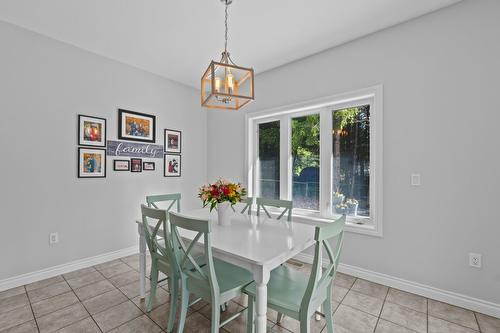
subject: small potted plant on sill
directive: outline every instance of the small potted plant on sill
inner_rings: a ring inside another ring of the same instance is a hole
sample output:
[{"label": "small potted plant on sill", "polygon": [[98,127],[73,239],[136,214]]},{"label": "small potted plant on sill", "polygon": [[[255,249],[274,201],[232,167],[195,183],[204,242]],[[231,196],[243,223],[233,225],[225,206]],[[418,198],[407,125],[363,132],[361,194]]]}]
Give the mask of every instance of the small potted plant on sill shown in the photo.
[{"label": "small potted plant on sill", "polygon": [[345,196],[337,190],[333,195],[333,205],[335,206],[343,203]]},{"label": "small potted plant on sill", "polygon": [[218,224],[222,226],[226,226],[230,225],[230,221],[231,213],[229,208],[242,200],[242,199],[246,194],[246,190],[242,187],[240,183],[233,183],[221,178],[220,178],[213,184],[204,185],[200,188],[198,196],[202,201],[203,207],[210,206],[210,211],[216,208],[218,216]]},{"label": "small potted plant on sill", "polygon": [[358,209],[359,203],[356,199],[352,198],[348,199],[347,198],[346,203],[349,216],[350,215],[357,216]]},{"label": "small potted plant on sill", "polygon": [[348,206],[345,204],[343,203],[335,205],[335,209],[336,213],[344,215],[345,214],[347,214],[348,210]]}]

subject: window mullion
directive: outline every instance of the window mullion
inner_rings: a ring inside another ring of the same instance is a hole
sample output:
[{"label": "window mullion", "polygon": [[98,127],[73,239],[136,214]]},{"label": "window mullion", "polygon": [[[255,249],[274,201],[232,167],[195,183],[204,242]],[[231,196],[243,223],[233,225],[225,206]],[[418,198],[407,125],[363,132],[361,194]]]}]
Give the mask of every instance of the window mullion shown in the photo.
[{"label": "window mullion", "polygon": [[292,196],[291,189],[292,176],[291,139],[291,120],[290,116],[283,116],[280,120],[280,187],[280,198],[283,200],[291,200]]},{"label": "window mullion", "polygon": [[329,108],[323,108],[320,113],[320,212],[321,216],[328,217],[332,217],[332,205],[331,201],[332,193],[332,177],[333,173],[332,166],[332,139],[331,135],[332,127],[332,114]]}]

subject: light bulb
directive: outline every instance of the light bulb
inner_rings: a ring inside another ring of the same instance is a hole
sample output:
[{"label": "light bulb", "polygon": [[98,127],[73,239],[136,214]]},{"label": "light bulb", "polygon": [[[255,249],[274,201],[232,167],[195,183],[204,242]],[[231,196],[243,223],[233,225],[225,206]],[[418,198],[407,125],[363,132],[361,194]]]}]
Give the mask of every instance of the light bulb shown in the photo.
[{"label": "light bulb", "polygon": [[226,77],[226,86],[228,89],[228,93],[232,94],[234,87],[234,78],[233,74],[229,71]]},{"label": "light bulb", "polygon": [[221,80],[220,78],[216,76],[215,79],[215,91],[218,92],[220,91]]}]

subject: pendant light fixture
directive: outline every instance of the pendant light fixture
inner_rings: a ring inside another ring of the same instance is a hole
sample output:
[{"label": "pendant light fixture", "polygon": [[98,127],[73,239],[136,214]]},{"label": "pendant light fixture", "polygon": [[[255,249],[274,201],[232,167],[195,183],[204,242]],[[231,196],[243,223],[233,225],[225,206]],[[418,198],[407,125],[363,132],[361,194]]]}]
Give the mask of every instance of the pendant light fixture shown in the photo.
[{"label": "pendant light fixture", "polygon": [[232,60],[227,49],[228,35],[228,7],[232,2],[232,0],[220,0],[225,6],[225,45],[220,62],[211,61],[201,80],[201,103],[203,107],[209,108],[235,110],[239,109],[254,99],[254,72],[252,68],[247,68],[236,65]]}]

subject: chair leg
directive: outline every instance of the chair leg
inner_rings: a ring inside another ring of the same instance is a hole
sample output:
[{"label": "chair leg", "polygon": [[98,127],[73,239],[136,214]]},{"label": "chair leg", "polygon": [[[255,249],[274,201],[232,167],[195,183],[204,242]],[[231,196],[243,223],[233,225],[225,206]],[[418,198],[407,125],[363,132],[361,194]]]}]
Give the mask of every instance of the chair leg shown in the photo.
[{"label": "chair leg", "polygon": [[278,312],[277,317],[277,323],[279,324],[282,320],[284,316],[282,313]]},{"label": "chair leg", "polygon": [[332,292],[331,288],[332,288],[330,284],[330,286],[327,290],[327,297],[325,301],[323,303],[323,309],[325,317],[326,322],[327,330],[328,333],[334,333],[333,322],[331,299]]},{"label": "chair leg", "polygon": [[154,300],[156,294],[158,279],[159,272],[157,267],[157,263],[155,259],[152,263],[151,270],[151,284],[150,295],[149,300],[147,306],[147,312],[150,312],[152,308]]},{"label": "chair leg", "polygon": [[310,320],[311,316],[306,314],[302,314],[300,317],[300,333],[310,333]]},{"label": "chair leg", "polygon": [[254,298],[250,296],[248,296],[248,300],[247,319],[247,333],[253,333],[254,331],[255,324],[254,323]]},{"label": "chair leg", "polygon": [[217,333],[219,332],[220,320],[220,309],[221,305],[217,299],[213,299],[211,306],[211,312],[212,310],[211,317],[211,333]]},{"label": "chair leg", "polygon": [[173,331],[173,327],[175,322],[175,318],[177,310],[177,306],[179,294],[179,279],[175,276],[170,276],[168,282],[170,294],[170,305],[168,321],[167,326],[167,332],[169,333]]},{"label": "chair leg", "polygon": [[182,284],[181,305],[181,310],[179,320],[178,329],[177,333],[181,333],[184,331],[184,327],[188,308],[189,304],[189,291],[187,290],[185,281],[182,281],[181,286]]}]

